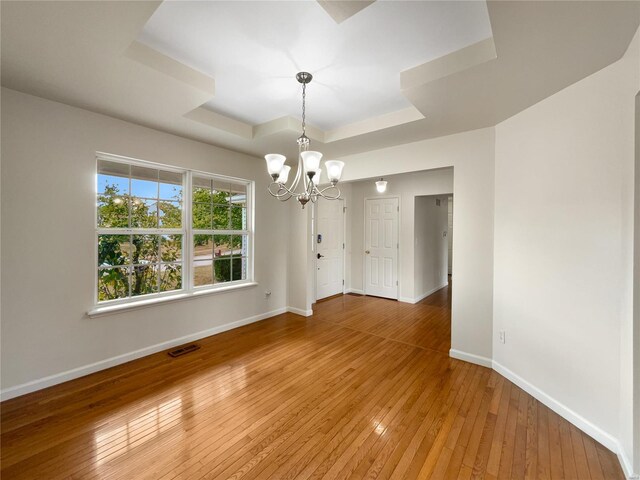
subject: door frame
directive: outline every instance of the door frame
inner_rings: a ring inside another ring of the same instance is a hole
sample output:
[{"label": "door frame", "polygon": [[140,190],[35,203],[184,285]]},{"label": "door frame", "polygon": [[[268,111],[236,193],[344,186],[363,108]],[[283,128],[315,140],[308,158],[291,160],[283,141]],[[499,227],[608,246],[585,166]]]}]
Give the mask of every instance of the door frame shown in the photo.
[{"label": "door frame", "polygon": [[383,195],[379,196],[365,196],[363,206],[363,240],[362,263],[362,279],[363,295],[367,296],[366,287],[366,255],[364,252],[366,248],[366,205],[368,200],[398,199],[398,211],[397,234],[398,234],[396,274],[397,282],[397,293],[396,300],[400,300],[400,295],[401,279],[400,274],[401,246],[400,235],[401,215],[402,211],[401,204],[401,197],[397,195]]},{"label": "door frame", "polygon": [[[313,248],[313,255],[314,273],[313,277],[314,291],[314,303],[318,301],[317,274],[318,269],[317,266],[317,258],[318,248],[317,244],[318,226],[318,203],[313,203],[313,219],[312,226],[313,230],[312,234]],[[343,228],[342,232],[343,236],[342,263],[343,278],[342,291],[343,296],[346,292],[346,249],[347,245],[346,236],[346,227],[347,229],[346,214],[347,203],[346,199],[342,197],[336,200],[326,200],[329,201],[341,201],[343,206],[342,217]]]}]

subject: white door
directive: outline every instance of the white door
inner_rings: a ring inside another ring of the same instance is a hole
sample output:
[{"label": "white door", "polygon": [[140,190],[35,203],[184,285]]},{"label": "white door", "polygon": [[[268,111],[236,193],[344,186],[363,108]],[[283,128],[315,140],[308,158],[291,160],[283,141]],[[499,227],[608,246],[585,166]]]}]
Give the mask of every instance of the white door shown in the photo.
[{"label": "white door", "polygon": [[343,293],[344,265],[343,259],[344,247],[344,202],[340,200],[331,200],[319,199],[317,205],[316,268],[317,266],[316,287],[317,291],[316,300]]},{"label": "white door", "polygon": [[382,198],[378,199],[365,199],[365,294],[395,299],[398,299],[398,284],[397,280],[398,258],[398,228],[399,202],[398,198]]}]

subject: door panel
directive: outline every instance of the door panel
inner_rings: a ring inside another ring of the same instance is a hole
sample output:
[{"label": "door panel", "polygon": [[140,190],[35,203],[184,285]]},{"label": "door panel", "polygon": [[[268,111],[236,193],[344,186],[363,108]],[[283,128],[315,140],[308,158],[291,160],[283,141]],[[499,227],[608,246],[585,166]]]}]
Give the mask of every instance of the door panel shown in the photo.
[{"label": "door panel", "polygon": [[331,200],[319,199],[317,204],[317,234],[321,235],[322,241],[316,244],[316,252],[322,256],[316,260],[316,299],[320,299],[335,295],[343,292],[344,265],[343,261],[344,223],[344,202],[340,200]]},{"label": "door panel", "polygon": [[370,199],[365,201],[365,294],[397,299],[398,295],[397,275],[398,263],[398,228],[399,214],[398,210],[399,202],[397,198],[388,198],[384,199]]}]

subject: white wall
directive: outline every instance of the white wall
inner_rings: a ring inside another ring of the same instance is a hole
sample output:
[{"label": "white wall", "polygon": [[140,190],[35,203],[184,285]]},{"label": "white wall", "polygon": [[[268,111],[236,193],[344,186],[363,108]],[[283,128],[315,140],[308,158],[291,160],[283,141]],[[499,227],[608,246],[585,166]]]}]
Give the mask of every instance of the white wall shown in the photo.
[{"label": "white wall", "polygon": [[496,126],[494,321],[495,339],[499,330],[506,330],[506,344],[494,342],[494,359],[614,440],[619,439],[628,458],[632,458],[633,400],[632,347],[633,181],[634,147],[634,98],[640,85],[638,35],[624,59],[577,83]]},{"label": "white wall", "polygon": [[[390,175],[407,172],[414,172],[453,166],[454,173],[453,195],[455,199],[454,226],[456,233],[454,240],[453,276],[455,280],[452,295],[452,353],[489,364],[492,356],[493,282],[493,248],[494,128],[484,129],[347,156],[342,158],[346,163],[343,180],[349,181]],[[351,257],[353,279],[350,284],[357,286],[357,254],[355,245]],[[352,200],[352,208],[362,208],[362,202]],[[360,235],[354,235],[352,243],[357,242]],[[403,204],[401,213],[404,219],[406,211]],[[401,288],[401,295],[408,291]],[[389,189],[394,188],[390,180]],[[401,269],[405,261],[401,258]]]},{"label": "white wall", "polygon": [[452,247],[453,231],[453,196],[449,196],[447,201],[448,205],[448,231],[447,235],[448,251],[448,270],[449,276],[452,272],[452,265],[453,251]]},{"label": "white wall", "polygon": [[[633,471],[640,472],[640,91],[635,97],[635,155],[634,216],[634,265],[633,320],[631,327],[632,350],[631,354],[632,358],[631,365],[632,371],[630,375],[633,386],[630,393],[632,426],[630,431],[625,432],[625,446],[634,445],[633,458]],[[623,394],[621,404],[629,400]],[[625,420],[624,409],[621,413],[621,421]],[[626,360],[623,356],[622,361]]]},{"label": "white wall", "polygon": [[447,237],[448,205],[447,196],[415,196],[414,263],[414,301],[418,301],[446,285],[448,281],[448,244]]},{"label": "white wall", "polygon": [[[222,325],[279,310],[286,306],[287,245],[283,242],[288,226],[286,207],[265,193],[268,178],[259,159],[207,145],[7,89],[2,89],[2,273],[2,378],[2,389],[9,388]],[[88,319],[86,312],[92,307],[94,279],[95,155],[96,150],[168,164],[256,180],[255,277],[260,286]],[[265,289],[273,291],[270,299],[265,299]]]}]

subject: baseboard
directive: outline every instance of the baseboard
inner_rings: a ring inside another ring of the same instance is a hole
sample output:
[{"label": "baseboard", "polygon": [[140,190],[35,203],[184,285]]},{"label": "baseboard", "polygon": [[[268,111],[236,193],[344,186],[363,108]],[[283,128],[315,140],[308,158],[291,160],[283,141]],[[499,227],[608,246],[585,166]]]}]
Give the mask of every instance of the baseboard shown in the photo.
[{"label": "baseboard", "polygon": [[186,343],[197,340],[281,314],[286,312],[288,308],[282,308],[239,320],[157,344],[80,367],[15,386],[0,390],[0,402],[39,390],[87,375],[174,347]]},{"label": "baseboard", "polygon": [[349,288],[345,290],[345,293],[352,293],[360,295],[364,295],[364,291],[360,289],[357,289]]},{"label": "baseboard", "polygon": [[456,359],[465,361],[479,365],[485,367],[492,368],[492,360],[486,357],[481,356],[457,350],[453,349],[450,349],[449,356]]},{"label": "baseboard", "polygon": [[292,313],[306,317],[313,315],[313,309],[305,310],[293,307],[287,307],[286,311]]},{"label": "baseboard", "polygon": [[499,363],[488,358],[457,350],[451,349],[449,353],[450,357],[491,368],[504,377],[522,389],[562,417],[590,436],[617,455],[621,467],[627,479],[640,479],[639,473],[634,473],[631,461],[626,455],[618,439],[609,434],[549,395]]},{"label": "baseboard", "polygon": [[617,455],[626,477],[633,478],[632,473],[631,464],[624,454],[618,439],[609,434],[540,389],[502,365],[493,360],[493,369],[525,391],[562,417],[596,440]]},{"label": "baseboard", "polygon": [[621,465],[623,472],[628,480],[635,480],[640,479],[640,473],[634,473],[631,461],[626,455],[622,447],[618,441],[618,447],[615,452]]},{"label": "baseboard", "polygon": [[448,286],[448,282],[445,283],[430,290],[422,294],[415,298],[405,297],[400,297],[399,300],[401,302],[413,304],[417,303],[436,292],[445,287]]}]

